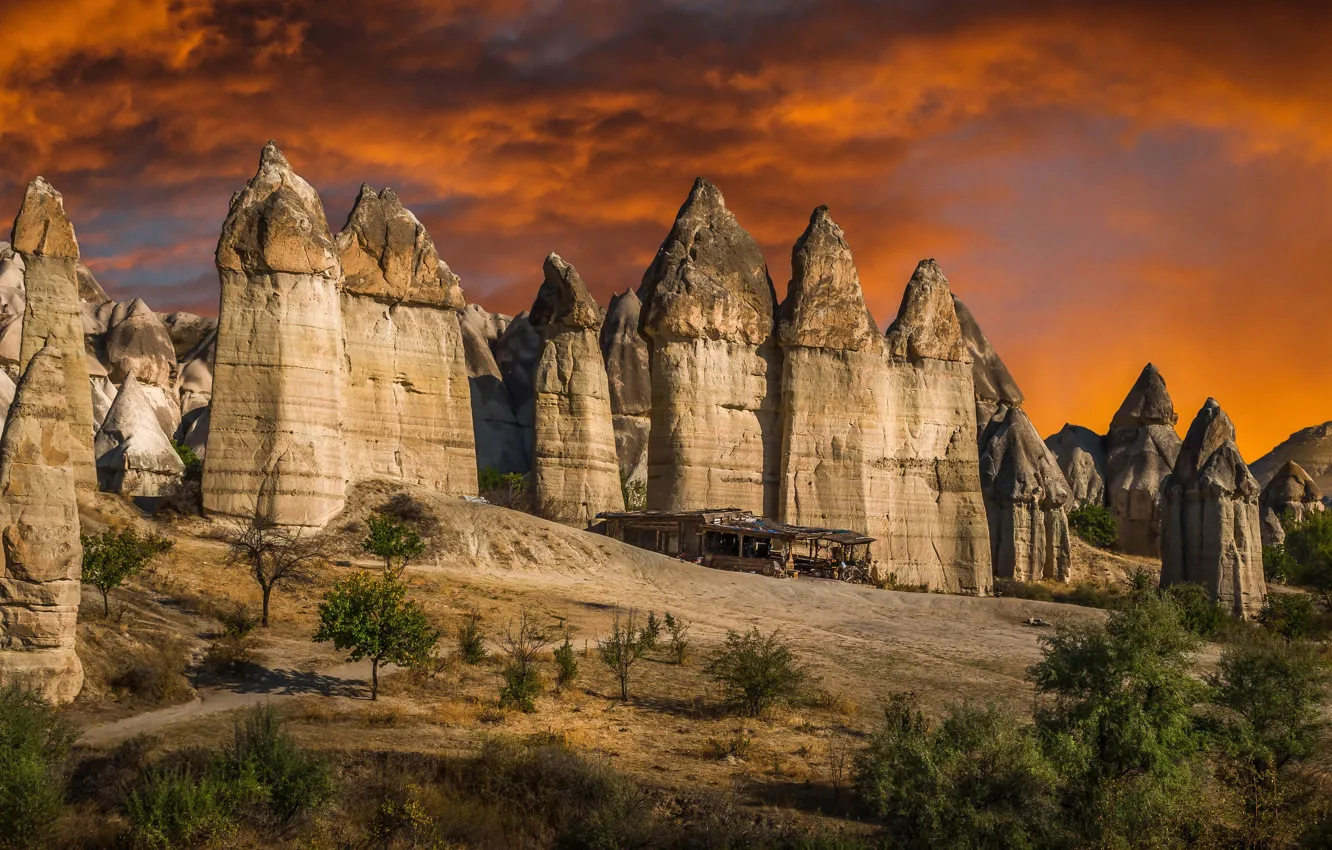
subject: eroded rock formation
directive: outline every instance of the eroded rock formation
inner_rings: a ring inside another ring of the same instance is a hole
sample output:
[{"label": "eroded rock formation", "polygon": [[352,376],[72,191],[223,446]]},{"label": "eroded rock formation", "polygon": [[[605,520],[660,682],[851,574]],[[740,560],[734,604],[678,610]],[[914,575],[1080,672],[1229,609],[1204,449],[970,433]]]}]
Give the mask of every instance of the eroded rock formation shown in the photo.
[{"label": "eroded rock formation", "polygon": [[184,475],[185,468],[166,433],[161,428],[151,401],[139,381],[132,374],[125,378],[93,442],[100,489],[130,496],[153,497],[163,495]]},{"label": "eroded rock formation", "polygon": [[1160,507],[1161,483],[1175,465],[1180,448],[1180,439],[1174,428],[1178,419],[1163,378],[1155,366],[1148,363],[1113,418],[1106,438],[1107,454],[1105,465],[1106,503],[1116,521],[1119,550],[1125,553],[1155,557],[1161,554],[1161,522]]},{"label": "eroded rock formation", "polygon": [[1046,439],[1046,444],[1054,454],[1071,490],[1073,501],[1078,505],[1093,504],[1102,506],[1105,502],[1105,470],[1106,462],[1105,441],[1102,436],[1084,427],[1066,423],[1058,433]]},{"label": "eroded rock formation", "polygon": [[648,342],[639,332],[641,303],[633,289],[620,294],[613,295],[600,333],[600,346],[608,378],[617,452],[621,476],[627,481],[646,484],[648,445],[651,421],[651,386],[650,353]]},{"label": "eroded rock formation", "polygon": [[652,398],[649,443],[647,496],[648,508],[674,510],[727,506],[770,516],[776,515],[779,468],[778,406],[781,380],[780,353],[773,335],[776,303],[773,286],[759,247],[726,207],[720,190],[699,177],[644,277],[638,293],[643,305],[640,330],[650,341]]},{"label": "eroded rock formation", "polygon": [[1251,465],[1251,470],[1260,484],[1265,485],[1287,461],[1294,461],[1300,465],[1323,492],[1332,492],[1332,421],[1302,429],[1296,432]]},{"label": "eroded rock formation", "polygon": [[1284,464],[1261,491],[1259,500],[1262,542],[1263,546],[1279,544],[1285,541],[1285,522],[1299,523],[1311,513],[1324,510],[1321,491],[1311,476],[1295,461],[1291,460]]},{"label": "eroded rock formation", "polygon": [[[70,702],[82,688],[83,670],[75,649],[82,555],[76,495],[75,463],[81,445],[87,442],[71,411],[71,401],[87,382],[71,388],[67,385],[66,353],[54,344],[34,352],[18,385],[0,443],[0,550],[4,553],[0,574],[0,681],[22,681],[53,702]],[[75,358],[82,362],[82,351]]]},{"label": "eroded rock formation", "polygon": [[43,178],[38,177],[28,187],[13,229],[12,246],[23,262],[25,299],[19,363],[24,370],[36,353],[48,345],[54,345],[67,355],[59,361],[66,372],[65,385],[70,388],[69,415],[74,438],[73,465],[75,479],[81,488],[91,489],[97,486],[92,451],[93,420],[91,393],[83,391],[89,380],[79,299],[79,250],[74,230],[64,209],[62,196]]},{"label": "eroded rock formation", "polygon": [[458,277],[441,261],[426,229],[389,188],[379,193],[364,185],[346,224],[336,238],[344,277],[341,298],[345,344],[342,429],[350,478],[388,478],[452,494],[476,494],[477,467],[467,369],[458,315],[464,304]]},{"label": "eroded rock formation", "polygon": [[109,375],[118,385],[130,375],[135,376],[140,382],[159,387],[168,387],[172,385],[176,360],[175,350],[166,326],[141,298],[129,303],[123,314],[108,329],[104,342]]},{"label": "eroded rock formation", "polygon": [[1236,446],[1234,425],[1214,399],[1208,399],[1191,425],[1181,446],[1172,473],[1163,481],[1162,560],[1161,587],[1188,581],[1204,585],[1223,608],[1236,616],[1251,618],[1261,610],[1266,592],[1262,561],[1258,486]]},{"label": "eroded rock formation", "polygon": [[535,507],[545,517],[581,526],[594,522],[597,512],[624,509],[610,401],[610,390],[598,338],[603,314],[574,267],[552,252],[543,263],[544,278],[528,320],[543,340],[543,350],[535,375],[534,432],[531,488]]},{"label": "eroded rock formation", "polygon": [[530,430],[520,425],[512,396],[494,354],[494,348],[510,321],[509,317],[488,313],[478,305],[470,304],[460,314],[460,327],[468,378],[473,430],[478,469],[493,469],[502,473],[528,473],[531,464],[529,438]]},{"label": "eroded rock formation", "polygon": [[338,255],[317,192],[295,173],[272,142],[263,151],[258,172],[233,199],[217,249],[221,297],[211,419],[203,484],[203,506],[208,513],[245,516],[257,510],[280,524],[320,526],[342,507],[345,491],[345,447],[341,436],[340,367],[343,354]]},{"label": "eroded rock formation", "polygon": [[1056,459],[1022,409],[1003,407],[999,409],[988,424],[980,458],[981,482],[986,501],[994,575],[1024,581],[1048,580],[1065,581],[1070,580],[1070,555],[1071,543],[1067,511],[1073,496]]}]

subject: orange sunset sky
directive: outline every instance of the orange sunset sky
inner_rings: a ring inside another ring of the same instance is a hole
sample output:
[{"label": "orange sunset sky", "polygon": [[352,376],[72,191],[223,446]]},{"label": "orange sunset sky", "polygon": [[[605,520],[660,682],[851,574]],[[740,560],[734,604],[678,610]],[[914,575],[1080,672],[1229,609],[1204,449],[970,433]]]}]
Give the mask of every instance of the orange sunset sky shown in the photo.
[{"label": "orange sunset sky", "polygon": [[1332,373],[1326,342],[1332,275],[1332,10],[1312,4],[720,0],[408,0],[362,4],[308,0],[0,0],[0,209],[16,213],[24,183],[42,173],[64,193],[86,260],[114,298],[141,296],[156,309],[216,313],[217,283],[211,257],[230,196],[254,171],[262,143],[276,138],[295,168],[321,191],[332,227],[341,227],[361,182],[392,186],[426,224],[472,301],[509,313],[529,305],[551,249],[573,262],[599,298],[637,284],[696,175],[708,175],[764,249],[780,295],[790,274],[790,250],[816,204],[827,204],[851,243],[870,305],[881,326],[891,320],[916,260],[935,256],[1016,377],[1043,434],[1071,421],[1102,430],[1144,363],[1154,361],[1165,374],[1184,427],[1210,394],[1234,417],[1245,458],[1254,459],[1296,429],[1332,418]]}]

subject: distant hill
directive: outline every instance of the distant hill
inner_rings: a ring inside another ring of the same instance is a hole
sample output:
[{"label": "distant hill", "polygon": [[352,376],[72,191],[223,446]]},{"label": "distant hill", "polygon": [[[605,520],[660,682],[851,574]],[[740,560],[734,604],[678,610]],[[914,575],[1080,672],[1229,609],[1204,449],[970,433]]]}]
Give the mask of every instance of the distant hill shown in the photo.
[{"label": "distant hill", "polygon": [[1250,464],[1250,469],[1261,485],[1265,485],[1287,460],[1295,460],[1314,480],[1325,495],[1332,494],[1332,421],[1295,432],[1266,455]]}]

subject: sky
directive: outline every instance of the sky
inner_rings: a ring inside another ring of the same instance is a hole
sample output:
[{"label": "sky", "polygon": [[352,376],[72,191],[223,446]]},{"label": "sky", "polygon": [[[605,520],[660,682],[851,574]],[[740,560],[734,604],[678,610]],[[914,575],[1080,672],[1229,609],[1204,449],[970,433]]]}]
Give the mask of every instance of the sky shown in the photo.
[{"label": "sky", "polygon": [[917,260],[936,257],[1026,394],[1025,408],[1044,435],[1071,421],[1102,432],[1145,362],[1162,370],[1185,428],[1209,395],[1235,420],[1240,448],[1251,461],[1297,429],[1332,419],[1332,370],[1327,341],[1332,295],[1332,10],[1321,4],[1198,2],[932,2],[925,0],[413,0],[359,4],[297,0],[2,0],[0,31],[11,34],[0,53],[0,220],[16,214],[25,184],[40,173],[62,191],[86,261],[113,298],[142,297],[155,309],[217,313],[218,287],[212,255],[231,195],[254,173],[263,143],[274,138],[297,171],[319,189],[333,228],[344,222],[361,183],[392,187],[426,225],[469,300],[509,314],[531,305],[548,251],[573,262],[599,299],[637,285],[697,174],[709,177],[763,249],[780,296],[790,276],[790,248],[821,203],[846,232],[876,321],[890,323]]}]

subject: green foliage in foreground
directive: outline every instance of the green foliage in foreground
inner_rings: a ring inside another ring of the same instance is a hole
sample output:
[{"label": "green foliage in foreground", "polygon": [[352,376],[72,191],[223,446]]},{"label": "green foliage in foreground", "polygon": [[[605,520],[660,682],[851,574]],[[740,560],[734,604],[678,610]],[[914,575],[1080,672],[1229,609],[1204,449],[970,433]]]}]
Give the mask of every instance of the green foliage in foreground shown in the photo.
[{"label": "green foliage in foreground", "polygon": [[1117,530],[1113,515],[1102,505],[1088,502],[1077,507],[1068,514],[1069,528],[1079,537],[1091,545],[1103,549],[1109,549],[1117,542]]},{"label": "green foliage in foreground", "polygon": [[797,696],[810,678],[807,668],[797,662],[791,649],[777,630],[765,636],[752,627],[744,636],[729,630],[723,647],[712,655],[705,668],[708,675],[721,686],[728,703],[734,708],[751,717],[759,717],[765,710],[779,702],[790,700]]},{"label": "green foliage in foreground", "polygon": [[1301,522],[1292,524],[1286,530],[1286,536],[1283,546],[1284,557],[1283,568],[1290,584],[1306,587],[1319,598],[1325,609],[1332,610],[1332,511],[1326,510],[1308,513]]},{"label": "green foliage in foreground", "polygon": [[0,847],[19,848],[47,846],[50,833],[65,807],[63,766],[74,737],[50,706],[34,693],[14,684],[0,688],[0,835]]}]

